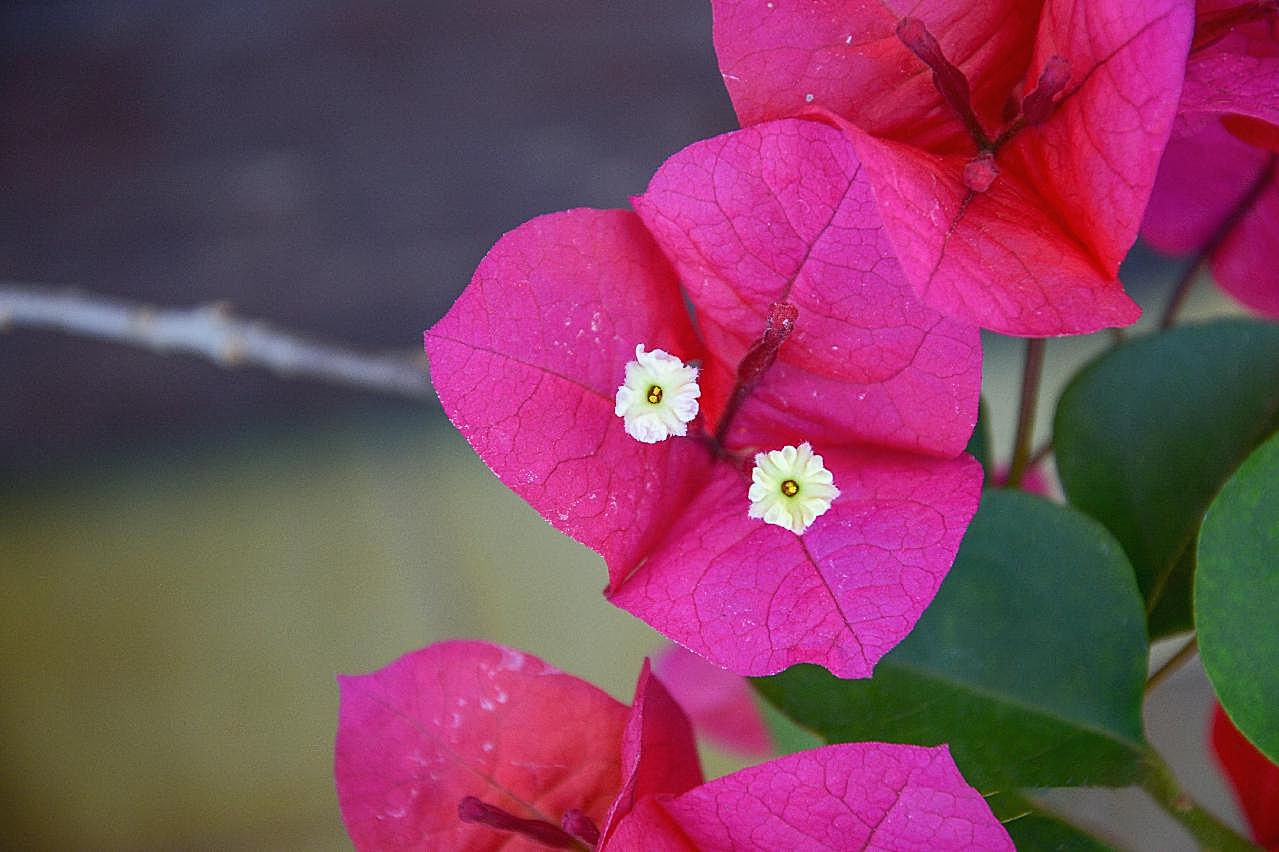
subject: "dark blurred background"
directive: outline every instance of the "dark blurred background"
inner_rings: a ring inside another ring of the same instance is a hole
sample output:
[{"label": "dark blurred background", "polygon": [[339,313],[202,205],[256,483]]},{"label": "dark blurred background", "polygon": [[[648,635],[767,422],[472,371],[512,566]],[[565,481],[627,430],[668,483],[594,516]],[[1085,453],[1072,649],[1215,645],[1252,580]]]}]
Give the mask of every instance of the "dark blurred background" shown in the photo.
[{"label": "dark blurred background", "polygon": [[[642,657],[660,638],[601,599],[605,571],[597,557],[555,532],[494,479],[447,424],[436,406],[30,329],[0,331],[0,849],[317,849],[346,847],[330,779],[337,671],[369,671],[418,646],[450,636],[475,636],[521,646],[627,699]],[[735,125],[711,51],[709,3],[684,0],[431,0],[420,2],[80,1],[0,4],[0,280],[39,282],[177,307],[227,300],[239,314],[370,350],[418,351],[422,330],[439,319],[499,235],[538,214],[575,206],[623,207],[671,152]],[[1157,743],[1181,742],[1174,759],[1191,791],[1228,808],[1198,744],[1209,696],[1200,670],[1190,666],[1162,688],[1147,716]],[[1191,848],[1184,834],[1158,822],[1135,794],[1104,792],[1059,802],[1125,831],[1137,848]],[[1010,445],[1021,344],[989,337],[986,384],[999,448]],[[1099,336],[1053,344],[1040,419],[1042,438],[1063,376],[1107,342]],[[1141,300],[1155,269],[1145,257],[1125,280]]]},{"label": "dark blurred background", "polygon": [[[209,3],[100,1],[0,5],[0,277],[69,285],[173,306],[226,299],[240,312],[368,348],[418,347],[421,331],[445,311],[496,236],[536,214],[574,206],[624,206],[666,156],[693,141],[734,127],[713,59],[708,4],[671,0],[634,3],[587,0],[432,0],[422,3],[229,0]],[[236,375],[191,359],[162,359],[130,349],[24,333],[0,338],[0,472],[31,473],[124,445],[234,430],[266,420],[295,425],[345,410],[386,407],[387,401],[247,371]]]}]

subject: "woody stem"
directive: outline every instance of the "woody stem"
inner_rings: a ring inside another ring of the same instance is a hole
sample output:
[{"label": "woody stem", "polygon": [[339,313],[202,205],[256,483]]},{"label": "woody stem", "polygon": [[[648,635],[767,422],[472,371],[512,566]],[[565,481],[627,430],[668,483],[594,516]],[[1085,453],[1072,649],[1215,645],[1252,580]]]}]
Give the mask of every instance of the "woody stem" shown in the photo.
[{"label": "woody stem", "polygon": [[1171,769],[1163,759],[1150,748],[1146,753],[1146,771],[1140,783],[1142,787],[1161,808],[1184,826],[1196,838],[1202,849],[1221,850],[1254,850],[1258,848],[1196,803],[1179,785]]},{"label": "woody stem", "polygon": [[1010,488],[1018,488],[1028,465],[1044,357],[1045,343],[1044,339],[1028,339],[1023,369],[1020,403],[1012,458],[1005,485]]}]

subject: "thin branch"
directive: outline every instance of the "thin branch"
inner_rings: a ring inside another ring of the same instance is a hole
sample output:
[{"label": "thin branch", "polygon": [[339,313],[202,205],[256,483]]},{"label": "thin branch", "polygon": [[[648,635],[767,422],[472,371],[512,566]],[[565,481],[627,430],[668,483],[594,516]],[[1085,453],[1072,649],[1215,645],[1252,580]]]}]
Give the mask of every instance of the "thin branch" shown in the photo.
[{"label": "thin branch", "polygon": [[121,299],[30,284],[0,281],[0,331],[13,327],[39,328],[130,344],[161,353],[184,353],[198,355],[224,367],[259,366],[284,376],[307,377],[410,398],[427,398],[430,394],[422,359],[403,354],[364,353],[311,339],[273,327],[264,322],[236,317],[223,303],[184,308],[158,308]]},{"label": "thin branch", "polygon": [[1197,651],[1197,636],[1192,636],[1178,651],[1157,669],[1148,679],[1145,685],[1145,693],[1149,693],[1195,655]]},{"label": "thin branch", "polygon": [[1184,826],[1195,838],[1202,849],[1229,852],[1236,850],[1243,852],[1260,849],[1212,814],[1206,811],[1182,789],[1168,764],[1153,749],[1148,749],[1146,755],[1147,770],[1139,783],[1142,787],[1161,808]]},{"label": "thin branch", "polygon": [[1030,455],[1027,462],[1027,469],[1032,468],[1042,463],[1054,450],[1053,440],[1049,438],[1034,451]]},{"label": "thin branch", "polygon": [[1022,380],[1019,409],[1013,453],[1005,485],[1009,488],[1018,488],[1028,465],[1044,357],[1045,343],[1044,339],[1028,339],[1027,343]]}]

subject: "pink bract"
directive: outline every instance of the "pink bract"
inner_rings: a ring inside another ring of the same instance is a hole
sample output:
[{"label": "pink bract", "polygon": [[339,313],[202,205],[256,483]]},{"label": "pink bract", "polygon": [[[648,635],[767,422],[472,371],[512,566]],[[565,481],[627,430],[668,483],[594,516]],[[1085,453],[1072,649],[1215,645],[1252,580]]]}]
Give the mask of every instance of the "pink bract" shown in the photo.
[{"label": "pink bract", "polygon": [[713,664],[677,645],[669,644],[656,656],[654,664],[655,672],[690,719],[697,733],[716,745],[743,755],[761,757],[773,752],[772,742],[763,718],[756,704],[753,691],[745,679]]},{"label": "pink bract", "polygon": [[[938,590],[979,499],[981,467],[961,452],[975,421],[980,380],[980,342],[975,328],[939,315],[915,301],[890,250],[852,146],[841,133],[818,123],[790,119],[696,143],[668,160],[630,212],[578,210],[538,218],[502,237],[448,315],[425,334],[432,376],[447,414],[493,471],[556,527],[604,555],[610,573],[606,596],[690,650],[738,674],[767,675],[799,662],[817,663],[844,677],[866,677],[877,660],[905,636]],[[686,437],[648,446],[631,439],[613,412],[613,397],[637,343],[702,363],[702,410]],[[750,461],[754,453],[806,441],[823,457],[843,495],[801,536],[747,517]],[[772,366],[729,423],[723,423],[737,365],[763,331],[772,303],[784,300],[798,307],[799,318]],[[685,293],[697,312],[696,332],[684,304]]]},{"label": "pink bract", "polygon": [[532,836],[564,849],[576,843],[601,850],[799,848],[860,849],[871,836],[881,848],[1008,849],[1010,840],[980,795],[963,781],[945,749],[883,744],[836,745],[767,763],[703,785],[688,720],[645,663],[630,710],[592,686],[520,651],[480,642],[455,641],[429,646],[368,675],[343,677],[334,775],[344,820],[357,849],[436,850],[531,850],[547,848]]},{"label": "pink bract", "polygon": [[1276,171],[1276,154],[1238,139],[1219,122],[1214,122],[1192,135],[1171,140],[1162,161],[1158,179],[1142,231],[1143,238],[1158,250],[1171,254],[1188,254],[1208,248],[1211,270],[1221,287],[1242,303],[1266,315],[1279,318],[1279,175]]},{"label": "pink bract", "polygon": [[1224,290],[1249,307],[1271,317],[1279,317],[1279,47],[1279,13],[1230,25],[1250,4],[1199,3],[1195,46],[1187,63],[1187,77],[1180,104],[1180,116],[1160,166],[1141,236],[1157,249],[1174,254],[1207,251],[1214,277]]},{"label": "pink bract", "polygon": [[[601,826],[623,781],[619,747],[628,718],[628,708],[592,685],[554,669],[531,655],[485,643],[454,641],[437,644],[411,654],[372,674],[340,677],[341,705],[335,752],[335,776],[342,815],[352,840],[359,849],[498,849],[509,838],[483,826],[464,823],[458,817],[459,802],[468,794],[525,818],[549,817],[557,824],[564,810],[579,808]],[[564,725],[566,708],[571,708],[574,725]]]},{"label": "pink bract", "polygon": [[[847,132],[868,175],[893,247],[916,294],[930,307],[1004,333],[1028,336],[1072,334],[1133,323],[1141,313],[1116,278],[1119,264],[1135,239],[1174,115],[1194,19],[1190,0],[1100,3],[1071,0],[976,2],[871,3],[864,0],[714,0],[715,44],[725,82],[742,124],[804,113],[824,115]],[[967,80],[967,91],[953,96],[971,107],[971,123],[962,120],[925,63],[896,35],[899,24],[920,21]],[[1017,115],[1045,74],[1052,76],[1064,61],[1070,75],[1058,95],[1043,102],[1024,120]]]},{"label": "pink bract", "polygon": [[634,811],[615,837],[621,845],[658,852],[765,849],[844,850],[861,849],[918,850],[1012,850],[1015,846],[980,794],[965,783],[945,746],[932,748],[875,743],[830,746],[797,754],[715,780],[679,796],[655,798]]}]

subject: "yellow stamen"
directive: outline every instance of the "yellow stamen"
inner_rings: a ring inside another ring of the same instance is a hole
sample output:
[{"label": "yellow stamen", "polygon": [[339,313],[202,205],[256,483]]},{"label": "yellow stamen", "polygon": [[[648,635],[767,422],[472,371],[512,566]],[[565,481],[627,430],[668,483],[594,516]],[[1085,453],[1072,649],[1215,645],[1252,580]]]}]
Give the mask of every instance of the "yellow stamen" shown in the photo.
[{"label": "yellow stamen", "polygon": [[649,403],[655,405],[660,403],[663,397],[663,388],[657,385],[653,385],[648,390],[646,399]]},{"label": "yellow stamen", "polygon": [[794,479],[787,479],[782,482],[780,487],[781,491],[786,497],[795,497],[799,491],[799,485]]}]

